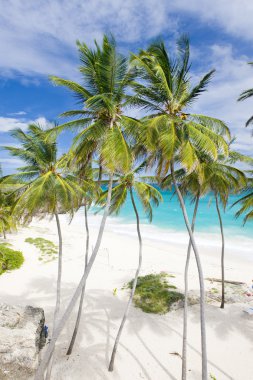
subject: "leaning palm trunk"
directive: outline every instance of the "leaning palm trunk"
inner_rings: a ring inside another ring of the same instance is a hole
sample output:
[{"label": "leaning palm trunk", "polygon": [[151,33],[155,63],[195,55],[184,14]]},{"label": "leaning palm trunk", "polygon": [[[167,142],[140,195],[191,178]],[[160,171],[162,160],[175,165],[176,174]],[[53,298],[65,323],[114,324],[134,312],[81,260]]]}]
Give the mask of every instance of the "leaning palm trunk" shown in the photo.
[{"label": "leaning palm trunk", "polygon": [[130,295],[121,324],[118,331],[115,341],[108,370],[112,373],[114,366],[114,362],[120,338],[126,321],[135,292],[136,287],[139,274],[141,268],[142,260],[142,240],[140,230],[140,226],[139,217],[136,205],[134,199],[133,195],[132,188],[130,188],[130,194],[133,207],[135,212],[137,225],[137,230],[139,242],[139,261],[132,287]]},{"label": "leaning palm trunk", "polygon": [[200,289],[200,311],[201,333],[201,337],[202,359],[202,380],[207,380],[207,361],[206,340],[205,317],[205,298],[204,283],[202,267],[198,251],[194,237],[192,231],[188,217],[187,212],[182,195],[179,189],[175,178],[174,167],[174,163],[172,160],[171,165],[171,174],[173,182],[181,207],[186,227],[188,231],[192,247],[194,252],[198,270]]},{"label": "leaning palm trunk", "polygon": [[[82,312],[84,296],[85,293],[86,281],[85,282],[82,289],[79,306],[76,322],[75,326],[71,340],[67,353],[67,355],[71,355],[79,327]],[[89,228],[88,223],[87,208],[86,204],[84,205],[85,217],[86,239],[86,244],[85,261],[84,274],[88,263],[89,241]]]},{"label": "leaning palm trunk", "polygon": [[[59,243],[59,247],[58,266],[57,287],[56,305],[55,308],[54,314],[52,334],[54,334],[54,332],[59,314],[60,309],[61,291],[61,287],[62,267],[62,236],[60,223],[58,214],[59,213],[55,212],[55,216],[56,220],[58,233]],[[46,380],[50,380],[51,374],[53,363],[53,354],[52,356],[47,370],[46,379]]]},{"label": "leaning palm trunk", "polygon": [[216,206],[217,211],[219,220],[221,234],[222,240],[221,260],[221,265],[222,283],[222,289],[221,304],[220,308],[224,308],[225,302],[225,274],[224,263],[225,245],[225,241],[224,236],[223,225],[220,211],[219,206],[218,198],[217,194],[215,194]]},{"label": "leaning palm trunk", "polygon": [[112,173],[110,176],[108,189],[107,200],[104,212],[100,226],[98,235],[96,243],[93,251],[85,271],[77,287],[75,292],[57,325],[56,325],[53,336],[41,361],[35,375],[35,380],[43,380],[44,372],[49,362],[54,349],[54,346],[60,334],[69,318],[82,291],[84,285],[92,267],[94,263],[99,249],[101,244],[102,239],[107,217],[109,213],[111,198],[113,179]]},{"label": "leaning palm trunk", "polygon": [[[185,266],[184,281],[185,285],[184,298],[184,312],[183,333],[183,338],[182,359],[182,380],[186,380],[187,378],[187,330],[188,324],[187,326],[188,312],[188,272],[190,259],[191,249],[191,240],[189,240],[186,262]],[[198,209],[199,199],[200,196],[198,192],[195,204],[191,227],[192,231],[194,234],[194,230],[197,212]]]}]

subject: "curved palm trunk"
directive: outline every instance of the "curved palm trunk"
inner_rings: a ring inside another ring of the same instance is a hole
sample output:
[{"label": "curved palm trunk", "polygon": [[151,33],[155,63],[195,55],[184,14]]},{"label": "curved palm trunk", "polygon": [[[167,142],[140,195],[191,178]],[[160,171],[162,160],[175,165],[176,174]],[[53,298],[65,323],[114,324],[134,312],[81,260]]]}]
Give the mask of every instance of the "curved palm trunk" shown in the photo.
[{"label": "curved palm trunk", "polygon": [[[67,355],[71,355],[79,327],[82,312],[84,296],[85,293],[86,281],[85,282],[82,289],[79,306],[76,322],[75,326],[71,340],[67,353]],[[89,241],[89,230],[88,221],[87,208],[86,204],[84,205],[85,217],[86,239],[86,244],[85,261],[84,274],[88,263]]]},{"label": "curved palm trunk", "polygon": [[[183,338],[182,359],[182,380],[186,380],[187,378],[187,330],[188,324],[187,326],[188,312],[188,272],[190,259],[191,249],[191,240],[189,240],[186,262],[185,266],[184,279],[185,286],[184,297],[184,313],[183,334]],[[193,234],[194,232],[195,224],[198,207],[200,196],[198,192],[195,204],[191,227],[192,231]]]},{"label": "curved palm trunk", "polygon": [[217,194],[215,194],[216,206],[217,211],[219,220],[221,234],[222,240],[221,260],[221,265],[222,283],[222,290],[221,303],[220,308],[224,308],[225,302],[225,274],[224,263],[225,245],[225,240],[224,236],[223,225],[220,211],[219,206],[218,198]]},{"label": "curved palm trunk", "polygon": [[200,258],[196,244],[195,239],[192,232],[188,217],[187,212],[182,195],[177,185],[175,177],[174,168],[174,164],[172,160],[171,165],[171,173],[174,186],[180,203],[185,223],[186,227],[188,231],[192,247],[194,252],[198,270],[200,289],[200,311],[201,333],[201,337],[202,359],[202,380],[207,380],[208,376],[207,371],[207,360],[206,339],[205,316],[205,300],[204,281],[202,267],[201,263]]},{"label": "curved palm trunk", "polygon": [[139,217],[136,205],[134,199],[133,195],[132,188],[130,188],[130,194],[132,203],[135,213],[136,217],[137,229],[139,244],[139,261],[134,280],[130,295],[121,324],[118,331],[115,341],[108,370],[112,373],[114,366],[114,362],[120,338],[126,321],[135,292],[136,287],[139,274],[141,268],[142,260],[142,240],[140,230],[140,224]]},{"label": "curved palm trunk", "polygon": [[54,346],[59,336],[70,316],[77,301],[88,276],[92,267],[94,263],[99,249],[101,244],[102,239],[107,217],[109,213],[111,198],[113,180],[113,176],[111,173],[109,180],[108,192],[107,196],[107,200],[104,212],[100,226],[98,235],[96,243],[89,261],[85,271],[66,309],[61,318],[57,324],[52,338],[39,365],[35,375],[35,380],[43,380],[44,372],[49,362],[54,349]]},{"label": "curved palm trunk", "polygon": [[[59,247],[58,266],[57,287],[56,304],[54,314],[53,325],[52,334],[53,336],[54,332],[57,320],[59,316],[60,307],[61,291],[61,287],[62,267],[62,236],[60,223],[58,214],[59,213],[55,212],[55,216],[57,225],[58,236],[59,242]],[[51,374],[53,363],[53,354],[52,356],[47,370],[46,379],[46,380],[50,380]]]}]

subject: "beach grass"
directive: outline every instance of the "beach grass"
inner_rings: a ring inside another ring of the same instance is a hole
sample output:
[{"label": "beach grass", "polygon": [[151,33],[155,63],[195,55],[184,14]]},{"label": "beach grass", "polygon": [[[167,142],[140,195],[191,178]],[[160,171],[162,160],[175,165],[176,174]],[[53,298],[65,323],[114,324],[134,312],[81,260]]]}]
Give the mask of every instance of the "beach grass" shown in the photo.
[{"label": "beach grass", "polygon": [[57,246],[51,241],[40,237],[34,238],[29,237],[25,239],[25,243],[26,242],[35,246],[40,252],[39,260],[44,262],[48,262],[53,260],[57,257],[58,251]]},{"label": "beach grass", "polygon": [[[165,272],[161,272],[156,274],[149,274],[138,278],[136,289],[134,297],[134,302],[135,306],[139,308],[143,311],[147,313],[162,314],[169,312],[172,304],[183,299],[184,298],[183,294],[177,291],[177,287],[173,285],[168,282],[169,275]],[[124,288],[132,289],[133,281],[132,279]]]}]

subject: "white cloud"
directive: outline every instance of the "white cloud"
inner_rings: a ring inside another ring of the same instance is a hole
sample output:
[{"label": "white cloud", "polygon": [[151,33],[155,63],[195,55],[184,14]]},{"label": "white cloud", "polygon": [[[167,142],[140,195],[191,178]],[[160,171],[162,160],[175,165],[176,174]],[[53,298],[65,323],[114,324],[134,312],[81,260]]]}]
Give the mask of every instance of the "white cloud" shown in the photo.
[{"label": "white cloud", "polygon": [[2,117],[0,115],[0,132],[7,132],[11,130],[12,129],[17,128],[26,129],[27,127],[27,122],[21,121],[21,120],[16,118]]},{"label": "white cloud", "polygon": [[[181,30],[179,26],[185,15],[192,15],[197,18],[197,22],[202,24],[206,23],[213,27],[222,29],[231,35],[239,37],[243,40],[253,40],[252,18],[253,14],[253,2],[246,0],[209,0],[158,0],[91,0],[55,0],[47,1],[41,0],[26,2],[22,0],[1,0],[0,27],[0,43],[1,49],[0,76],[15,77],[18,72],[26,76],[20,79],[24,85],[31,83],[38,85],[38,74],[46,75],[55,74],[74,78],[77,74],[76,64],[77,56],[75,45],[76,38],[91,44],[94,38],[100,40],[103,33],[111,31],[116,37],[123,48],[134,42],[142,43],[163,33],[170,35],[177,35]],[[235,146],[242,151],[252,152],[252,142],[250,130],[244,128],[245,122],[253,113],[253,99],[238,104],[236,100],[242,91],[253,86],[253,69],[245,63],[253,58],[246,56],[235,57],[231,45],[222,46],[219,42],[210,48],[206,46],[204,52],[199,51],[197,47],[193,47],[193,57],[195,61],[202,62],[204,71],[205,67],[217,67],[217,73],[209,88],[208,92],[201,96],[195,107],[196,111],[205,113],[219,117],[225,120],[238,137]],[[9,115],[14,117],[0,117],[0,132],[7,132],[16,127],[26,128],[29,120],[18,117],[25,115],[19,114]],[[45,124],[45,118],[38,121]]]},{"label": "white cloud", "polygon": [[[20,118],[16,118],[4,117],[0,116],[0,166],[4,172],[4,174],[10,173],[15,171],[15,169],[23,165],[24,163],[23,161],[17,158],[12,158],[7,151],[1,147],[7,146],[18,147],[18,144],[12,141],[8,133],[3,132],[8,132],[16,128],[20,128],[25,131],[30,123],[34,123],[38,124],[43,127],[51,125],[45,117],[39,117],[33,120],[25,119],[24,117]],[[15,114],[22,116],[25,114],[22,111]]]},{"label": "white cloud", "polygon": [[7,166],[15,166],[15,167],[19,165],[19,166],[25,163],[22,160],[14,158],[0,158],[0,164],[5,164]]},{"label": "white cloud", "polygon": [[7,115],[14,116],[21,116],[26,114],[26,112],[24,111],[20,111],[18,112],[10,113]]},{"label": "white cloud", "polygon": [[253,2],[249,0],[190,0],[177,0],[173,2],[173,9],[179,11],[198,16],[201,22],[205,22],[212,26],[219,26],[228,33],[237,37],[252,41],[253,37],[252,19],[253,15]]},{"label": "white cloud", "polygon": [[96,38],[100,40],[104,32],[111,32],[116,35],[120,42],[131,42],[145,40],[158,35],[164,31],[175,31],[176,22],[169,15],[169,9],[165,0],[158,1],[154,0],[139,1],[133,0],[95,0],[91,1],[85,0],[53,0],[49,1],[39,0],[35,2],[26,2],[19,0],[1,1],[1,9],[0,22],[1,32],[0,36],[1,54],[0,72],[10,75],[15,71],[33,75],[38,73],[46,75],[50,74],[75,75],[72,62],[76,54],[75,43],[77,39],[90,43]]},{"label": "white cloud", "polygon": [[18,128],[25,130],[30,123],[36,123],[44,127],[49,124],[49,123],[45,117],[39,117],[34,120],[28,120],[23,118],[21,119],[17,118],[13,118],[5,117],[0,116],[0,133],[3,132],[8,132],[13,129]]},{"label": "white cloud", "polygon": [[[206,23],[220,27],[227,32],[244,39],[253,40],[252,18],[253,14],[253,2],[246,0],[213,0],[210,6],[210,0],[176,0],[172,1],[164,0],[91,0],[53,0],[49,1],[39,0],[35,2],[19,0],[3,0],[1,4],[0,27],[1,31],[0,38],[1,53],[0,70],[0,75],[11,76],[17,72],[32,76],[54,74],[76,77],[77,73],[73,62],[77,55],[75,44],[77,38],[90,44],[96,38],[100,40],[104,32],[112,32],[121,44],[135,42],[142,43],[163,33],[174,35],[181,34],[180,23],[185,15],[194,14],[197,18],[199,23]],[[21,78],[24,84],[30,83],[27,78]],[[37,85],[39,79],[29,79],[34,80]]]},{"label": "white cloud", "polygon": [[205,61],[205,66],[218,68],[213,79],[208,87],[208,91],[201,95],[193,108],[196,112],[203,113],[220,118],[226,122],[230,128],[233,135],[237,137],[234,148],[242,152],[252,155],[253,147],[253,139],[251,136],[251,127],[245,128],[246,121],[253,113],[253,98],[239,103],[237,100],[241,92],[249,88],[253,88],[253,67],[247,64],[249,58],[245,56],[235,57],[231,45],[214,45],[204,54],[208,55],[208,65]]},{"label": "white cloud", "polygon": [[9,157],[11,158],[0,157],[0,167],[2,171],[3,175],[12,174],[10,173],[15,173],[17,168],[24,166],[24,162],[21,160],[17,158],[15,158]]}]

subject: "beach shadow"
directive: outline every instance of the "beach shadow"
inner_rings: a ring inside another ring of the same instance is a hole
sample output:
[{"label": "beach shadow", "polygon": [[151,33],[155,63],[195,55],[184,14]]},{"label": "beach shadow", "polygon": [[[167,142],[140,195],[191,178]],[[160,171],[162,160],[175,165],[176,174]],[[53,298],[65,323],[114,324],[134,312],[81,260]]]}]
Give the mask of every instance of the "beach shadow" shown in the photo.
[{"label": "beach shadow", "polygon": [[[71,319],[64,330],[59,341],[61,362],[72,360],[75,356],[75,361],[79,361],[79,357],[85,358],[85,363],[89,360],[88,372],[84,371],[89,375],[88,379],[98,378],[94,376],[100,376],[94,362],[99,362],[102,367],[104,366],[103,374],[105,379],[114,375],[107,373],[107,370],[114,341],[119,325],[125,309],[126,303],[117,297],[108,295],[108,291],[94,290],[87,293],[80,328],[71,358],[66,357],[66,352],[73,330],[77,309],[73,313]],[[147,315],[138,310],[132,309],[133,314],[137,313],[137,318],[132,316],[129,319],[125,327],[128,333],[135,335],[149,355],[154,361],[165,373],[167,378],[173,380],[177,380],[175,376],[166,367],[152,351],[139,335],[138,328],[146,324],[151,324],[153,331],[159,335],[164,333],[163,329],[151,318],[146,319]],[[137,356],[124,342],[124,333],[120,342],[115,364],[114,377],[117,373],[117,361],[123,360],[125,354],[137,364],[145,379],[152,380],[152,378],[145,367],[145,360],[143,364],[140,359],[142,355],[139,351]],[[100,335],[99,344],[97,340],[98,333]],[[58,374],[57,367],[54,373]],[[103,345],[100,340],[104,340]],[[83,365],[82,360],[79,365]]]},{"label": "beach shadow", "polygon": [[[120,374],[117,371],[117,361],[122,361],[125,354],[130,364],[134,361],[146,380],[153,380],[146,368],[145,361],[141,363],[142,352],[135,353],[131,346],[127,347],[124,341],[124,334],[122,335],[115,363],[114,375],[107,372],[111,352],[121,319],[125,310],[127,299],[127,294],[123,297],[113,296],[109,290],[92,290],[86,293],[80,328],[72,355],[67,358],[66,353],[76,319],[78,303],[62,333],[56,347],[56,360],[53,371],[53,379],[67,379],[61,373],[69,373],[71,367],[75,368],[75,376],[70,379],[77,380],[83,377],[81,370],[85,372],[85,379],[112,379]],[[181,324],[175,329],[171,315],[176,319],[182,318],[182,310],[163,316],[146,314],[132,306],[125,328],[126,332],[138,340],[150,358],[163,372],[166,377],[172,380],[178,380],[169,370],[169,359],[168,365],[163,363],[159,357],[159,352],[154,351],[142,332],[147,328],[157,336],[165,336],[169,338],[173,333],[182,340]],[[54,275],[45,281],[45,278],[32,280],[30,287],[31,291],[18,296],[8,296],[8,304],[32,305],[39,307],[46,305],[46,322],[50,327],[52,323],[56,290],[52,285],[55,280]],[[233,318],[231,323],[227,324],[227,314],[229,310],[220,310],[217,306],[207,305],[206,321],[209,328],[215,329],[218,336],[226,337],[233,329],[238,331],[252,341],[253,335],[252,321],[242,314],[240,318]],[[64,311],[76,288],[76,283],[64,283],[63,287],[61,304]],[[199,305],[190,308],[189,319],[194,323],[199,324]],[[233,377],[224,371],[217,365],[209,360],[208,362],[228,379],[233,380]],[[188,342],[188,347],[200,357],[202,353]],[[175,362],[175,366],[181,367],[181,361]],[[196,371],[196,379],[199,375]],[[216,313],[220,314],[218,319]]]},{"label": "beach shadow", "polygon": [[[251,306],[248,304],[243,304],[240,303],[236,304],[226,304],[224,309],[220,309],[219,304],[215,305],[206,304],[206,322],[212,329],[216,331],[217,337],[225,339],[227,337],[234,331],[238,331],[242,335],[246,337],[252,344],[253,348],[253,331],[252,318],[243,312],[243,308]],[[195,309],[198,308],[198,312],[191,314],[191,321],[195,323],[199,322],[199,310],[198,306],[194,306]]]}]

